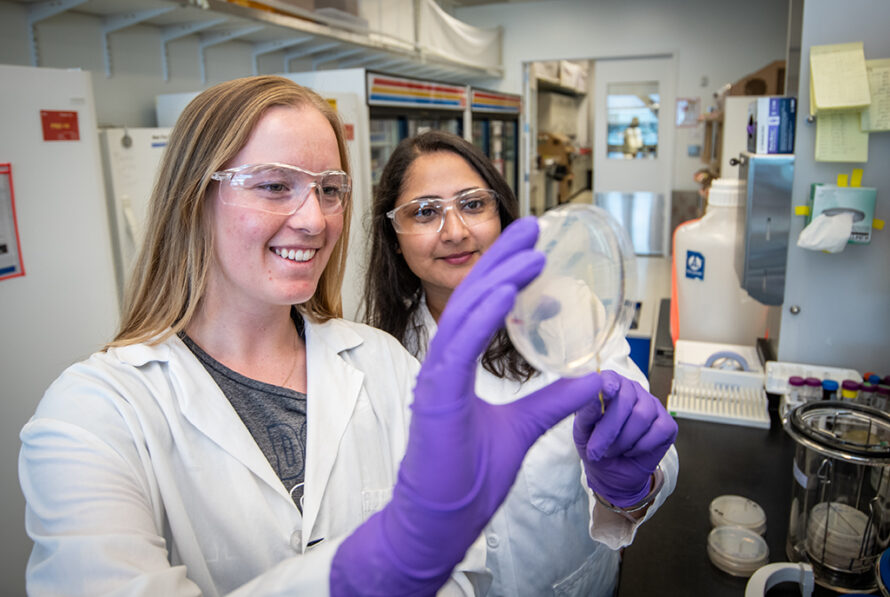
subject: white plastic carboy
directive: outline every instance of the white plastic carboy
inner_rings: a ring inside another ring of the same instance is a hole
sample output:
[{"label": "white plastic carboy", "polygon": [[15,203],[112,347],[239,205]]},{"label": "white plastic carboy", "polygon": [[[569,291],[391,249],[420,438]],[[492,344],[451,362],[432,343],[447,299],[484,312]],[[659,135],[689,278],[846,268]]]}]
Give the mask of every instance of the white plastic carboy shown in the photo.
[{"label": "white plastic carboy", "polygon": [[715,179],[710,187],[705,215],[701,219],[685,223],[676,229],[674,240],[674,259],[678,308],[678,339],[753,346],[767,329],[768,307],[751,298],[742,288],[734,266],[737,243],[744,242],[737,235],[737,220],[744,182],[731,179]]}]

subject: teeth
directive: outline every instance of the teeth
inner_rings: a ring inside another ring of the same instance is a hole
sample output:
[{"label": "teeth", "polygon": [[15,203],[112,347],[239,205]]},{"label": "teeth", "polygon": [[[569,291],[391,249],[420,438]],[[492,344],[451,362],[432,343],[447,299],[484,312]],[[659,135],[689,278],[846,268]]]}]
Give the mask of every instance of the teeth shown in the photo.
[{"label": "teeth", "polygon": [[316,249],[296,250],[292,249],[290,250],[275,248],[274,252],[281,257],[299,262],[304,262],[309,260],[316,254]]}]

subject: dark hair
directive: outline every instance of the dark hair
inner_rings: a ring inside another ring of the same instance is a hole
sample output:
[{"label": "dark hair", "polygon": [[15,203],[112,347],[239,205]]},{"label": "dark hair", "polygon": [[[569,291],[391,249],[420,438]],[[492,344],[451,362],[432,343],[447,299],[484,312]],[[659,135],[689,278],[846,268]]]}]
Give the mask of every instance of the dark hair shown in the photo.
[{"label": "dark hair", "polygon": [[[418,308],[423,295],[421,281],[410,269],[398,250],[399,244],[394,228],[386,215],[394,206],[402,190],[409,169],[418,156],[439,152],[450,152],[464,159],[499,197],[499,217],[502,229],[519,216],[518,200],[503,177],[479,149],[459,136],[441,131],[429,131],[400,142],[384,167],[379,184],[374,195],[370,225],[371,240],[364,292],[364,318],[367,323],[391,334],[404,343],[409,324]],[[485,369],[497,376],[522,381],[528,380],[535,372],[534,368],[518,353],[503,328],[496,333],[482,357],[482,363]]]}]

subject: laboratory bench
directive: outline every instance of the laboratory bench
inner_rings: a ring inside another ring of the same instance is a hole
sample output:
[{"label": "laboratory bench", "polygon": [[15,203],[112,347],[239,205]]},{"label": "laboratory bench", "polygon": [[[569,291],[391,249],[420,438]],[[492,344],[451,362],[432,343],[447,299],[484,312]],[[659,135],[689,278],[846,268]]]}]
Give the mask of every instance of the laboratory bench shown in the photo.
[{"label": "laboratory bench", "polygon": [[[679,475],[675,490],[655,515],[639,529],[632,545],[624,550],[620,575],[618,597],[648,597],[654,595],[669,597],[708,597],[743,596],[748,579],[729,575],[712,564],[707,554],[707,537],[712,528],[709,516],[709,504],[716,497],[728,494],[742,495],[758,503],[765,510],[767,525],[764,537],[769,547],[769,563],[789,561],[785,547],[792,494],[792,464],[796,443],[781,427],[777,413],[772,410],[770,429],[678,418],[679,432],[675,443],[679,456]],[[666,404],[673,372],[669,335],[666,339],[660,315],[660,332],[656,332],[649,390]],[[801,596],[799,585],[784,583],[767,592],[768,597]],[[836,592],[816,585],[814,597],[834,596]]]}]

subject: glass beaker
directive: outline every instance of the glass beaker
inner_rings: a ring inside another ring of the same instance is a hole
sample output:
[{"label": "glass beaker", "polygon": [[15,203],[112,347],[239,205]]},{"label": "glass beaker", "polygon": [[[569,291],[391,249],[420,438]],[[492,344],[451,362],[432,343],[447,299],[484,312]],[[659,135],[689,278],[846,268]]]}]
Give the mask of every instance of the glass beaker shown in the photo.
[{"label": "glass beaker", "polygon": [[890,416],[872,407],[836,401],[821,401],[804,404],[793,409],[785,421],[785,429],[797,443],[793,466],[792,500],[786,548],[788,557],[793,561],[804,561],[812,564],[816,583],[842,592],[871,590],[876,587],[874,572],[875,561],[890,544]]}]

